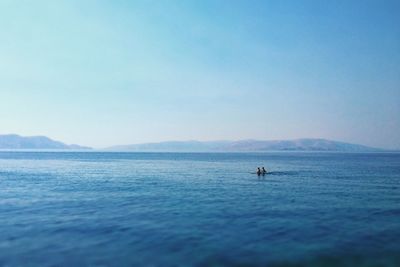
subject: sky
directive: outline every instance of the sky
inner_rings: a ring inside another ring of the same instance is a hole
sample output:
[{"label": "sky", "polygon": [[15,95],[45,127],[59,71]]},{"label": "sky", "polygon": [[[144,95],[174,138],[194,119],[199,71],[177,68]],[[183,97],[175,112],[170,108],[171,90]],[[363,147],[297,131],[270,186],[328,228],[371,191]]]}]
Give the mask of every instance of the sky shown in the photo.
[{"label": "sky", "polygon": [[337,0],[333,1],[207,0],[196,1],[187,0],[129,1],[118,0],[54,1],[30,1],[0,0],[0,134],[45,135],[57,140],[100,148],[116,145],[173,140],[213,140],[323,138],[391,149],[400,149],[400,15],[400,1]]}]

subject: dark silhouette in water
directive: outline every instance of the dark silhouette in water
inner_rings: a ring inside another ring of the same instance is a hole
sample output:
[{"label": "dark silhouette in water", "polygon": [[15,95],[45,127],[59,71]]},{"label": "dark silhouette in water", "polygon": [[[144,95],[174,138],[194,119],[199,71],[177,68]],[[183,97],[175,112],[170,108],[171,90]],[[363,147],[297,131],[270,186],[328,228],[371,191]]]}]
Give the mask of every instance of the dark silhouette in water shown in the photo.
[{"label": "dark silhouette in water", "polygon": [[262,171],[261,169],[263,175],[265,175],[267,172],[264,167],[262,167]]},{"label": "dark silhouette in water", "polygon": [[259,177],[262,173],[261,169],[260,168],[259,166],[257,169],[257,172],[256,172]]}]

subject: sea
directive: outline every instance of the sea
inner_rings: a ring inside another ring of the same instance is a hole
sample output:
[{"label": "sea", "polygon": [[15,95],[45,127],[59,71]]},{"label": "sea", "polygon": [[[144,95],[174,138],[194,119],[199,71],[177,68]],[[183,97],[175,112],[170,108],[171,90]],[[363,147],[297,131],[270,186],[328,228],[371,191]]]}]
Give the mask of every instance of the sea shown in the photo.
[{"label": "sea", "polygon": [[[0,266],[400,266],[400,153],[269,152],[265,153],[153,153],[97,152],[1,151],[0,156]],[[263,176],[255,175],[256,168],[264,166],[269,172]]]}]

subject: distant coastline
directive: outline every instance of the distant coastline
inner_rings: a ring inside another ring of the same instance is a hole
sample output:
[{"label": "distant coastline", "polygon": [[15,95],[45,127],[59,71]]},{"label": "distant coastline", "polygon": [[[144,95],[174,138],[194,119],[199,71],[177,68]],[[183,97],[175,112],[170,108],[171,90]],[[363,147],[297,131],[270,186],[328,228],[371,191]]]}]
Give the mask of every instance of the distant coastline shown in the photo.
[{"label": "distant coastline", "polygon": [[361,145],[317,138],[307,138],[288,140],[244,140],[232,141],[228,140],[216,141],[198,141],[194,140],[188,141],[171,141],[112,146],[106,148],[96,149],[86,146],[71,144],[67,144],[57,141],[45,136],[22,136],[15,134],[8,134],[6,135],[0,135],[0,150],[5,151],[9,150],[16,151],[66,151],[98,151],[143,152],[281,152],[285,151],[292,152],[298,151],[303,152],[399,152],[395,150],[388,150]]},{"label": "distant coastline", "polygon": [[5,135],[0,135],[0,149],[3,150],[88,150],[93,149],[90,147],[73,144],[69,145],[59,141],[56,141],[45,136],[22,136],[15,134],[7,134]]},{"label": "distant coastline", "polygon": [[128,145],[113,146],[105,149],[107,151],[121,151],[144,152],[262,152],[285,151],[291,152],[296,151],[345,152],[372,152],[387,151],[382,149],[370,147],[362,145],[341,142],[323,139],[303,138],[305,139],[285,140],[250,140],[228,141],[176,141],[153,143],[148,143]]}]

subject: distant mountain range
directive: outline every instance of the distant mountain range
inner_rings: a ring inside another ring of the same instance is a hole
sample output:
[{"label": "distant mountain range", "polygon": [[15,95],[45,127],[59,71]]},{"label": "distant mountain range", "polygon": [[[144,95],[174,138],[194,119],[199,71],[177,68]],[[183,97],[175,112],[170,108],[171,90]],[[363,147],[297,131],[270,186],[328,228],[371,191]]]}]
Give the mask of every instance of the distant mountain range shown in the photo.
[{"label": "distant mountain range", "polygon": [[354,152],[375,151],[379,151],[380,149],[360,145],[321,139],[298,139],[294,140],[274,140],[270,141],[254,140],[226,141],[208,141],[204,142],[198,141],[176,141],[153,143],[149,143],[128,145],[114,146],[106,149],[108,150],[123,151],[152,152],[252,152],[275,151],[333,151]]},{"label": "distant mountain range", "polygon": [[[104,149],[110,151],[123,151],[146,152],[252,152],[275,151],[324,151],[355,152],[381,151],[381,149],[374,148],[361,145],[322,139],[298,139],[294,140],[274,140],[270,141],[256,140],[224,141],[174,141],[154,143],[149,143],[115,146]],[[14,134],[0,135],[0,149],[65,149],[73,150],[90,149],[92,148],[73,144],[69,145],[49,138],[44,136],[30,136],[26,137]]]},{"label": "distant mountain range", "polygon": [[56,141],[44,136],[33,136],[25,137],[14,134],[9,134],[7,135],[0,135],[0,149],[91,149],[90,147],[86,147],[73,144],[72,145],[68,145],[58,141]]}]

